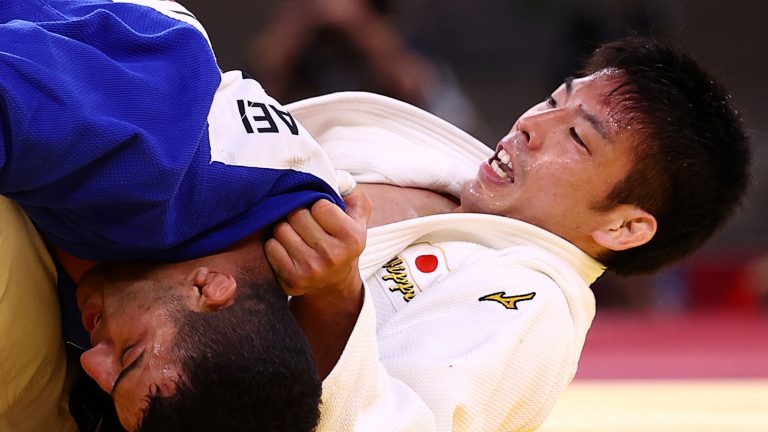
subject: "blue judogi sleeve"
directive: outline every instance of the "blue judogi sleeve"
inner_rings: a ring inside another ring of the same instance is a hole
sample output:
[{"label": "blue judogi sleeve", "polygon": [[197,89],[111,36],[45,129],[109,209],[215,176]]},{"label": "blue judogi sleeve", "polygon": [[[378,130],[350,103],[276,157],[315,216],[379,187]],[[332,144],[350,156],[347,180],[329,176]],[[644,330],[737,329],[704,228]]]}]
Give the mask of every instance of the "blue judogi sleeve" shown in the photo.
[{"label": "blue judogi sleeve", "polygon": [[[254,82],[239,74],[223,82],[209,43],[195,27],[144,6],[98,0],[3,0],[0,9],[0,192],[19,202],[47,240],[78,257],[100,260],[183,260],[213,253],[284,217],[289,212],[323,198],[344,205],[331,183],[332,166],[320,156],[308,168],[282,164],[284,148],[301,153],[314,149],[312,137]],[[218,114],[211,111],[218,100]]]}]

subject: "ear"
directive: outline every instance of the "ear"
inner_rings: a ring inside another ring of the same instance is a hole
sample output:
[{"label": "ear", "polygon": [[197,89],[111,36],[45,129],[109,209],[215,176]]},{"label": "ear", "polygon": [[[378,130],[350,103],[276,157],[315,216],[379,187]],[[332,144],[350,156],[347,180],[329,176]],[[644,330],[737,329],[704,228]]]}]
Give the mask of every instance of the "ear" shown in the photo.
[{"label": "ear", "polygon": [[233,303],[237,287],[236,280],[229,274],[203,267],[198,267],[191,272],[190,279],[193,285],[197,288],[198,294],[196,303],[199,311],[206,312],[213,311],[227,307]]},{"label": "ear", "polygon": [[601,246],[610,250],[616,251],[620,251],[640,246],[651,240],[655,234],[657,227],[657,222],[654,216],[639,207],[632,205],[621,205],[611,210],[607,214],[607,221],[598,229],[591,233],[592,239]]}]

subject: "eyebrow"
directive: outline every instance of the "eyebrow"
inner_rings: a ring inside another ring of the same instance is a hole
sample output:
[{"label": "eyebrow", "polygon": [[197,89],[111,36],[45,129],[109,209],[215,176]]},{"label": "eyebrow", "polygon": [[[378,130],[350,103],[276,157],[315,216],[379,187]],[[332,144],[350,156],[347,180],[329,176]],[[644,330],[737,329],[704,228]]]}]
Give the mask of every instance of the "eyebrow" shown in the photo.
[{"label": "eyebrow", "polygon": [[589,122],[602,138],[606,141],[610,141],[610,137],[604,122],[599,119],[595,116],[589,112],[585,110],[583,106],[579,106],[578,110],[581,116]]},{"label": "eyebrow", "polygon": [[142,352],[135,360],[122,370],[116,379],[113,385],[111,396],[112,394],[113,398],[118,387],[122,380],[126,377],[128,373],[137,368],[139,364],[143,359],[146,351],[142,351]]},{"label": "eyebrow", "polygon": [[573,84],[574,77],[567,77],[564,79],[564,83],[567,97],[571,97],[570,96],[572,92]]},{"label": "eyebrow", "polygon": [[[588,111],[580,104],[578,111],[581,117],[588,121],[604,140],[609,141],[610,137],[605,123],[599,119],[593,114]],[[574,77],[566,77],[564,80],[564,84],[566,92],[566,97],[570,97],[573,90],[573,85]]]}]

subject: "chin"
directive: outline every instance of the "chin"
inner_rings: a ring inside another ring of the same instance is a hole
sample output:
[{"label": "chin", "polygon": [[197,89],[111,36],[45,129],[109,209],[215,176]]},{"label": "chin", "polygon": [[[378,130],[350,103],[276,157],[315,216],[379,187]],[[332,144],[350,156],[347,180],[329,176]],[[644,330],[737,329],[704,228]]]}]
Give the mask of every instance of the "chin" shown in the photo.
[{"label": "chin", "polygon": [[465,213],[473,213],[492,214],[496,213],[482,200],[474,196],[468,199],[461,199],[461,211]]},{"label": "chin", "polygon": [[459,198],[461,207],[469,212],[480,212],[480,209],[488,207],[486,203],[489,200],[487,188],[479,180],[472,180],[461,192]]}]

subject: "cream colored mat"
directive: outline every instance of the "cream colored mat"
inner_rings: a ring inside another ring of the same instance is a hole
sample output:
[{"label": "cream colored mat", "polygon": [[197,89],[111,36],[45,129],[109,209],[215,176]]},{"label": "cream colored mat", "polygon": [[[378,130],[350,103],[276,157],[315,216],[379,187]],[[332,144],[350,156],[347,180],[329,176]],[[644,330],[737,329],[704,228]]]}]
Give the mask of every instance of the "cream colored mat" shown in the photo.
[{"label": "cream colored mat", "polygon": [[568,388],[539,432],[694,432],[768,432],[768,380],[576,380]]}]

